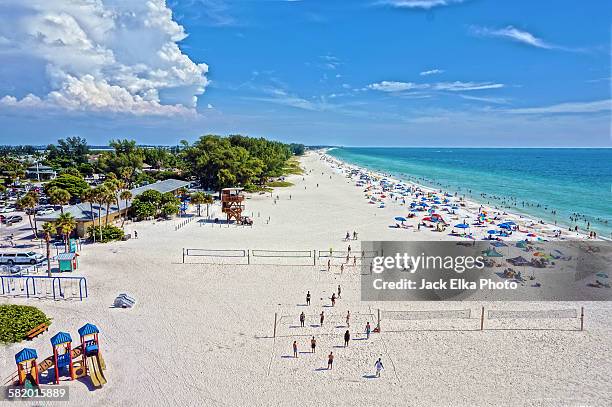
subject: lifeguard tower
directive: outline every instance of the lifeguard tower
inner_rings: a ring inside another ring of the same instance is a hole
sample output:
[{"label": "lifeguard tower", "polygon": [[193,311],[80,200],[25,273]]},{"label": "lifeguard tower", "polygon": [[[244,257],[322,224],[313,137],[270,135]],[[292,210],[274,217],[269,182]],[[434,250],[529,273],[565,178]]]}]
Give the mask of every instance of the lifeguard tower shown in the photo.
[{"label": "lifeguard tower", "polygon": [[221,192],[222,212],[226,214],[228,223],[233,219],[240,223],[242,220],[242,212],[244,208],[243,202],[244,200],[244,196],[242,193],[243,188],[223,188]]},{"label": "lifeguard tower", "polygon": [[[55,377],[55,384],[59,384],[60,369],[68,368],[68,372],[71,380],[75,380],[75,371],[72,358],[71,345],[72,339],[69,333],[63,332],[59,332],[50,339],[53,349],[53,353]],[[59,352],[63,350],[63,353]]]}]

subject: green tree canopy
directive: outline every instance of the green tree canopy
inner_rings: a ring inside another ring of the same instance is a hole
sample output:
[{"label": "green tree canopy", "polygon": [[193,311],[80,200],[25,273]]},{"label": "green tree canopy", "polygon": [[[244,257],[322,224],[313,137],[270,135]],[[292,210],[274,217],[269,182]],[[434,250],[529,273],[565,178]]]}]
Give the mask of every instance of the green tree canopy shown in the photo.
[{"label": "green tree canopy", "polygon": [[55,179],[47,183],[44,188],[47,193],[55,188],[59,188],[68,191],[72,197],[80,197],[84,191],[90,187],[87,183],[82,177],[66,173],[60,175]]}]

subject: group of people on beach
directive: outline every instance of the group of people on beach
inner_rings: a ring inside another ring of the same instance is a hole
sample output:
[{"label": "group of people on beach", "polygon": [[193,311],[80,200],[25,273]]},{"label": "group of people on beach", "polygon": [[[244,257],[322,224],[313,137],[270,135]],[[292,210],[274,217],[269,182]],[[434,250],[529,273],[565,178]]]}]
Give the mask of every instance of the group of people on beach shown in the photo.
[{"label": "group of people on beach", "polygon": [[[345,319],[347,328],[343,336],[344,342],[344,348],[348,347],[351,339],[350,326],[351,315],[350,310],[348,310]],[[341,299],[342,293],[342,289],[340,285],[337,286],[337,294],[333,291],[330,298],[332,306],[335,306],[336,299]],[[314,335],[310,340],[310,353],[316,353],[317,341]],[[380,358],[375,362],[376,373],[376,377],[380,377],[380,372],[383,368],[383,366]],[[328,362],[327,369],[329,370],[333,369],[334,355],[332,350],[328,356]],[[366,340],[370,340],[370,335],[372,331],[369,320],[365,326],[365,332]],[[299,353],[298,348],[298,344],[296,340],[294,340],[292,346],[294,358],[298,358]],[[306,315],[303,311],[299,314],[300,327],[305,327]],[[319,316],[319,327],[323,327],[325,319],[325,314],[322,310]],[[310,306],[312,297],[309,289],[306,294],[306,306]]]}]

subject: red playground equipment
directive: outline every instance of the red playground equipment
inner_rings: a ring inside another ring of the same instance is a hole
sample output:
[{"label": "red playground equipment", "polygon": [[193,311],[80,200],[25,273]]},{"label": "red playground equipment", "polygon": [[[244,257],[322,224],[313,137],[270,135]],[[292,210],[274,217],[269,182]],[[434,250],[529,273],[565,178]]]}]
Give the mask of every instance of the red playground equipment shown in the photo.
[{"label": "red playground equipment", "polygon": [[[50,341],[53,347],[53,352],[55,376],[55,384],[59,384],[60,369],[68,368],[70,380],[75,380],[75,371],[72,358],[71,345],[72,339],[69,333],[64,332],[60,332],[53,336]],[[58,351],[63,349],[62,354]]]},{"label": "red playground equipment", "polygon": [[24,348],[14,356],[17,366],[17,371],[18,383],[27,387],[39,386],[39,374],[37,362],[36,363],[37,355],[36,350],[29,348]]},{"label": "red playground equipment", "polygon": [[103,372],[106,368],[105,363],[99,350],[98,329],[95,325],[88,323],[78,330],[81,341],[80,345],[72,348],[72,339],[69,333],[59,332],[50,339],[53,350],[53,355],[45,359],[38,365],[37,360],[37,353],[35,349],[24,348],[14,356],[17,366],[17,371],[4,384],[12,383],[28,387],[38,386],[42,377],[44,383],[51,381],[50,369],[54,367],[53,383],[59,384],[61,372],[66,372],[71,380],[88,375],[94,387],[100,387],[107,383]]}]

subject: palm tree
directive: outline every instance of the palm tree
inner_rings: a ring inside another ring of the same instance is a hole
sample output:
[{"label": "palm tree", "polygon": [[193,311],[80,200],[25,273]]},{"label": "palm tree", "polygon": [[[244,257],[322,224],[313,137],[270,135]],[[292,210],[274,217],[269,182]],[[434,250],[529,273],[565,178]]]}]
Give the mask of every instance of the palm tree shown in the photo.
[{"label": "palm tree", "polygon": [[33,224],[32,219],[32,214],[34,210],[38,203],[38,195],[34,192],[29,192],[17,201],[17,205],[18,209],[25,211],[27,213],[31,229],[32,229],[35,238],[37,238],[37,232]]},{"label": "palm tree", "polygon": [[[81,201],[86,202],[90,204],[90,210],[92,225],[95,226],[95,216],[93,206],[96,200],[95,194],[95,190],[91,188],[87,188],[81,195]],[[95,231],[94,229],[94,233],[92,233],[93,240],[95,244],[95,242],[96,236]]]},{"label": "palm tree", "polygon": [[196,192],[191,195],[191,203],[197,206],[198,212],[198,217],[202,216],[201,215],[201,205],[205,203],[205,194],[201,192]]},{"label": "palm tree", "polygon": [[75,218],[69,213],[61,214],[58,218],[56,222],[57,227],[61,232],[64,236],[65,244],[65,252],[68,252],[68,243],[70,235],[75,228],[77,224]]},{"label": "palm tree", "polygon": [[70,193],[66,190],[57,187],[49,190],[49,200],[52,205],[60,205],[61,207],[60,209],[62,214],[65,212],[63,206],[69,203],[71,198]]},{"label": "palm tree", "polygon": [[102,234],[102,226],[101,209],[108,191],[105,185],[101,185],[93,189],[95,190],[93,191],[94,195],[94,199],[98,206],[98,225],[99,229],[100,239],[101,241],[103,239]]},{"label": "palm tree", "polygon": [[132,199],[132,193],[128,190],[123,190],[120,194],[120,199],[125,201],[125,211],[123,219],[121,224],[121,228],[123,229],[125,220],[126,220],[127,214],[128,205],[128,201]]},{"label": "palm tree", "polygon": [[210,205],[214,203],[214,199],[212,195],[210,194],[205,194],[203,203],[206,204],[207,210],[207,218],[209,218],[209,205]]},{"label": "palm tree", "polygon": [[46,244],[47,260],[48,272],[48,276],[51,277],[51,273],[50,252],[50,242],[52,235],[54,235],[57,231],[56,226],[52,223],[47,222],[43,224],[42,229],[44,233],[44,236]]},{"label": "palm tree", "polygon": [[107,192],[104,197],[104,203],[106,204],[105,225],[108,225],[109,216],[110,212],[110,206],[115,203],[118,202],[117,193],[120,185],[118,180],[115,178],[107,180],[104,184],[107,188]]}]

